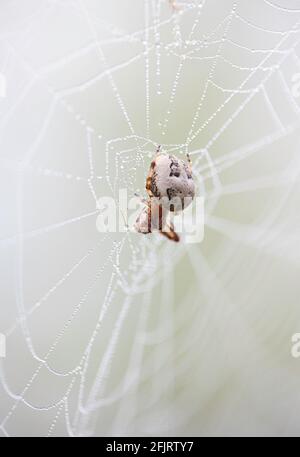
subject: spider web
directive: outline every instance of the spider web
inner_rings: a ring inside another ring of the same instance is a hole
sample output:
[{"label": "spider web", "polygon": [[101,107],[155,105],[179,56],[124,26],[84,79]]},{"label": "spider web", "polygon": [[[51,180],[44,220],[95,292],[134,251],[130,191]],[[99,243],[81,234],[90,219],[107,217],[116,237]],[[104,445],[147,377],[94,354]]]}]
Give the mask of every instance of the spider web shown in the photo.
[{"label": "spider web", "polygon": [[[19,2],[8,0],[1,3],[0,70],[7,80],[7,95],[0,99],[1,187],[1,288],[0,331],[6,336],[7,354],[1,362],[0,431],[5,436],[27,435],[46,436],[136,435],[299,434],[297,423],[299,366],[289,357],[290,338],[300,321],[298,309],[299,233],[295,208],[299,207],[299,98],[293,82],[300,71],[300,9],[297,0],[257,1],[178,0],[174,6],[166,0],[102,1],[88,0],[51,0]],[[158,235],[147,237],[132,233],[99,233],[96,229],[98,199],[103,195],[118,198],[120,188],[144,194],[144,183],[149,163],[158,143],[167,151],[191,155],[198,194],[205,197],[205,239],[199,246],[182,243],[175,247]]]}]

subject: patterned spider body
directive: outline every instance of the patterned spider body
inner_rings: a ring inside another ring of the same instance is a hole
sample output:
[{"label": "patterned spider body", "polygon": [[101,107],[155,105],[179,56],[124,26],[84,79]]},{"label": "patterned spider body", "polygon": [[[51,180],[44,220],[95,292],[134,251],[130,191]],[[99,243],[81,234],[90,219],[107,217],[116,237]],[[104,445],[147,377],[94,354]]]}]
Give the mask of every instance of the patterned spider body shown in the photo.
[{"label": "patterned spider body", "polygon": [[167,223],[167,217],[169,212],[179,212],[186,208],[191,202],[195,194],[195,187],[192,173],[190,160],[188,155],[188,162],[179,159],[172,155],[160,152],[160,145],[156,151],[156,155],[152,161],[146,181],[146,187],[149,197],[147,201],[143,200],[145,206],[135,223],[135,228],[138,233],[148,234],[157,229],[161,234],[174,241],[179,241],[179,237],[174,230],[173,223]]},{"label": "patterned spider body", "polygon": [[171,211],[180,211],[190,204],[195,194],[195,187],[190,163],[179,159],[172,155],[158,152],[158,153],[152,162],[146,183],[146,189],[150,197],[155,197],[160,200],[163,207],[167,208]]}]

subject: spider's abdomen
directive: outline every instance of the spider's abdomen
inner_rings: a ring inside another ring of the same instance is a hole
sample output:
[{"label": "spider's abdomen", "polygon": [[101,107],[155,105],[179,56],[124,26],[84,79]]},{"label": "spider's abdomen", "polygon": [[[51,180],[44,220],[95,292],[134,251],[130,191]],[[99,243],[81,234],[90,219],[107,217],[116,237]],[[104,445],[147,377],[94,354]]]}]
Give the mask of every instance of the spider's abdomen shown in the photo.
[{"label": "spider's abdomen", "polygon": [[155,164],[152,167],[150,189],[154,197],[156,197],[162,200],[162,204],[165,206],[172,202],[171,209],[173,211],[178,211],[183,209],[190,204],[195,194],[195,186],[190,167],[188,163],[169,154],[158,154],[155,160]]}]

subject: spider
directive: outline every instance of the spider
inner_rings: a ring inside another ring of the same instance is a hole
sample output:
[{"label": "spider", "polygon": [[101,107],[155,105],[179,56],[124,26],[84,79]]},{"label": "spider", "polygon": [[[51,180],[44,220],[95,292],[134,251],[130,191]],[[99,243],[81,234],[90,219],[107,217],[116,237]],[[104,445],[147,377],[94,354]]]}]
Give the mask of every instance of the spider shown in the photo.
[{"label": "spider", "polygon": [[174,213],[181,211],[190,204],[195,194],[195,185],[193,180],[191,163],[189,155],[187,155],[187,161],[181,160],[177,158],[173,155],[161,152],[161,146],[158,146],[156,153],[151,163],[149,171],[146,180],[146,190],[148,194],[148,199],[141,199],[145,206],[137,219],[134,227],[137,232],[145,234],[151,233],[156,230],[169,239],[176,242],[180,240],[179,235],[175,232],[173,223],[167,220],[169,212]]}]

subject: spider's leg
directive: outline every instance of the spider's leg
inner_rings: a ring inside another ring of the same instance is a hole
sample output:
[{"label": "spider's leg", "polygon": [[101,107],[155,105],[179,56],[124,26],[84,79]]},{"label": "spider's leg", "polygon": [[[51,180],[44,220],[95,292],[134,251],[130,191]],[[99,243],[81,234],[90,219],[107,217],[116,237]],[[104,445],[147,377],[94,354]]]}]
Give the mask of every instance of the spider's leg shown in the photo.
[{"label": "spider's leg", "polygon": [[134,193],[134,196],[138,198],[140,199],[138,200],[142,201],[140,202],[146,205],[150,204],[149,203],[145,198],[141,196],[137,193]]},{"label": "spider's leg", "polygon": [[190,156],[189,152],[188,154],[187,152],[186,154],[188,165],[189,170],[192,175],[192,162]]},{"label": "spider's leg", "polygon": [[153,197],[152,186],[152,176],[150,175],[149,174],[146,180],[146,190],[149,196],[152,197]]},{"label": "spider's leg", "polygon": [[162,225],[162,221],[161,219],[160,229],[160,233],[164,236],[173,241],[178,242],[180,241],[180,239],[179,235],[175,232],[174,227],[173,221],[171,219],[163,228]]},{"label": "spider's leg", "polygon": [[168,226],[165,228],[170,230],[164,230],[160,231],[161,234],[166,237],[170,240],[175,241],[173,242],[178,242],[180,241],[180,237],[179,236],[174,230],[175,229],[170,226]]},{"label": "spider's leg", "polygon": [[[151,163],[150,168],[146,181],[146,185],[145,187],[147,192],[150,197],[153,197],[154,195],[152,189],[152,179],[154,172],[154,171],[156,164],[155,158],[154,158]],[[158,145],[156,152],[155,157],[160,153],[161,145]]]}]

